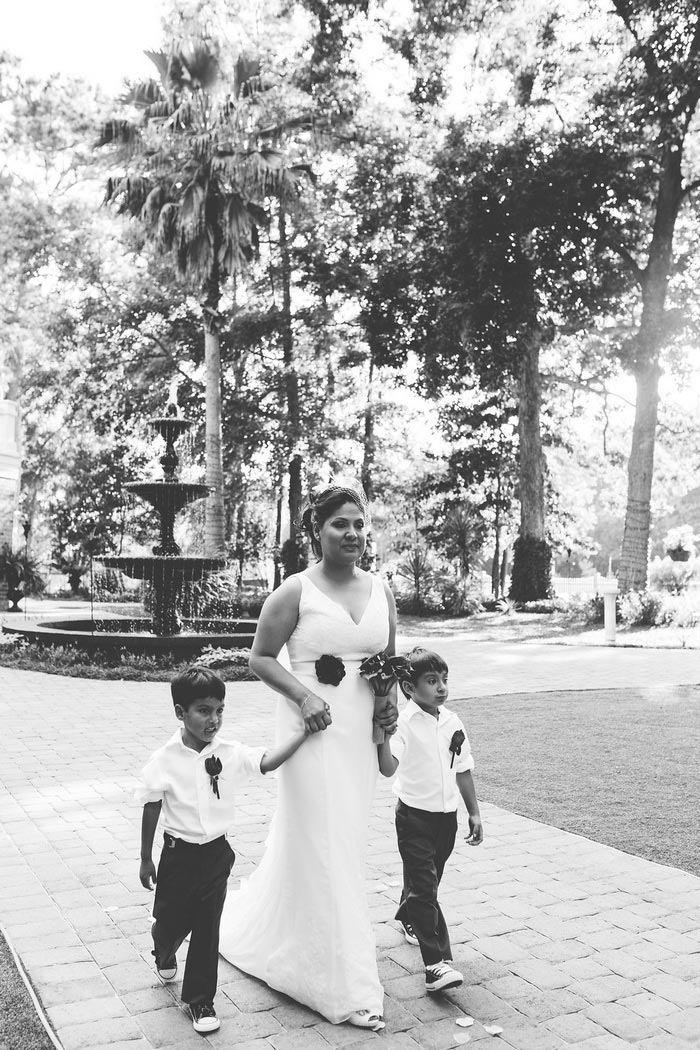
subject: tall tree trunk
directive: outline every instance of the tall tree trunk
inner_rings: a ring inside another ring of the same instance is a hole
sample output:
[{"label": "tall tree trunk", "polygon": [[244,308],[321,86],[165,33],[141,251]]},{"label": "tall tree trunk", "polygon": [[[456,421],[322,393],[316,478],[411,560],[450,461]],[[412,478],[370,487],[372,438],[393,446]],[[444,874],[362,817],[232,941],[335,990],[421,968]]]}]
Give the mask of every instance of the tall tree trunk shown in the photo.
[{"label": "tall tree trunk", "polygon": [[654,227],[647,265],[642,277],[642,314],[636,342],[636,356],[634,369],[637,391],[635,418],[628,468],[628,487],[625,523],[618,576],[621,590],[643,590],[647,581],[649,540],[651,525],[651,498],[659,392],[659,355],[665,341],[665,306],[668,288],[668,279],[672,263],[675,226],[682,198],[682,142],[675,141],[667,145],[660,178]]},{"label": "tall tree trunk", "polygon": [[211,491],[205,503],[205,554],[209,557],[222,557],[225,553],[225,523],[221,420],[221,369],[218,308],[220,297],[218,274],[214,274],[207,287],[202,305],[204,322],[205,400],[206,412],[205,433],[205,480]]},{"label": "tall tree trunk", "polygon": [[363,488],[368,500],[371,502],[374,496],[373,478],[376,452],[375,424],[374,385],[375,366],[373,358],[370,354],[367,398],[364,413],[363,461],[361,471],[361,480]]},{"label": "tall tree trunk", "polygon": [[302,506],[302,457],[298,450],[298,443],[301,435],[300,426],[299,387],[295,356],[291,309],[291,265],[284,203],[280,201],[278,223],[282,288],[282,342],[285,388],[288,424],[288,446],[290,453],[288,468],[290,477],[289,490],[290,540],[302,541],[302,534],[299,526]]},{"label": "tall tree trunk", "polygon": [[658,409],[658,392],[660,369],[655,365],[651,365],[636,374],[637,394],[632,443],[628,466],[628,484],[627,501],[621,560],[618,576],[621,590],[642,590],[646,587],[651,519],[650,503],[653,474],[655,439]]},{"label": "tall tree trunk", "polygon": [[290,538],[302,537],[300,526],[303,500],[302,483],[302,455],[295,454],[290,459],[288,468],[289,476],[289,485],[288,502],[290,517]]},{"label": "tall tree trunk", "polygon": [[276,508],[275,537],[275,542],[273,590],[275,590],[281,585],[281,562],[280,555],[282,528],[283,494],[283,488],[281,480],[277,487]]},{"label": "tall tree trunk", "polygon": [[539,370],[539,340],[534,336],[525,347],[520,368],[518,391],[519,480],[521,512],[520,519],[520,536],[540,540],[545,539],[544,478],[544,457],[542,447],[540,425],[541,399],[541,380]]},{"label": "tall tree trunk", "polygon": [[521,510],[519,535],[514,546],[514,557],[510,596],[517,601],[540,600],[551,596],[551,551],[546,540],[544,496],[544,481],[545,461],[542,446],[540,424],[541,396],[541,379],[539,370],[540,334],[535,332],[523,347],[518,386],[519,480],[519,493]]},{"label": "tall tree trunk", "polygon": [[[226,534],[229,538],[238,537],[245,519],[245,507],[247,496],[247,488],[244,471],[246,452],[243,441],[237,440],[235,420],[229,435],[229,445],[225,472],[224,491],[226,514]],[[242,351],[237,351],[228,372],[229,385],[234,399],[240,396],[244,385],[247,361],[247,354]]]}]

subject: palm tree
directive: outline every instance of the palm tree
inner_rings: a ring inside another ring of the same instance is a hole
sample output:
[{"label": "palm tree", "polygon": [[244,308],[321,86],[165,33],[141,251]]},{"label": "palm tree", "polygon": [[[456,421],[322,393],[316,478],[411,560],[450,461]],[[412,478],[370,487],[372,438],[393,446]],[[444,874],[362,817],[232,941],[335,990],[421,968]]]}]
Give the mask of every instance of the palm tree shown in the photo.
[{"label": "palm tree", "polygon": [[270,196],[282,199],[298,192],[300,181],[311,174],[306,164],[288,164],[278,145],[291,127],[304,125],[301,120],[263,126],[265,91],[258,61],[239,55],[231,83],[223,83],[216,46],[208,39],[175,44],[169,52],[147,52],[160,77],[132,87],[121,101],[141,111],[141,121],[111,120],[103,126],[98,145],[112,144],[118,149],[125,169],[118,177],[107,180],[106,200],[120,212],[139,219],[160,250],[174,255],[178,272],[195,288],[200,297],[204,335],[206,386],[206,480],[212,491],[206,506],[205,545],[208,556],[223,555],[225,543],[221,418],[220,301],[225,280],[240,273],[257,254],[259,228],[269,223],[264,205]]}]

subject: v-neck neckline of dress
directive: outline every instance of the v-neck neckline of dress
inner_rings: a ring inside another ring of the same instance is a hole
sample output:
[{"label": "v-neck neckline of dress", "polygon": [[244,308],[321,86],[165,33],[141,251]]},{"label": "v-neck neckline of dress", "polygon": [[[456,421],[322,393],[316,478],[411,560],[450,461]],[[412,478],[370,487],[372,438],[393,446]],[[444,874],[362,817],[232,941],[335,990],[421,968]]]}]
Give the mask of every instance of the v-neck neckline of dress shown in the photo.
[{"label": "v-neck neckline of dress", "polygon": [[339,602],[335,600],[328,595],[319,587],[315,583],[308,575],[306,579],[314,588],[317,591],[332,604],[341,610],[350,620],[354,626],[358,627],[362,624],[371,603],[374,589],[374,577],[371,578],[370,585],[370,593],[363,611],[359,620],[356,622],[351,613]]}]

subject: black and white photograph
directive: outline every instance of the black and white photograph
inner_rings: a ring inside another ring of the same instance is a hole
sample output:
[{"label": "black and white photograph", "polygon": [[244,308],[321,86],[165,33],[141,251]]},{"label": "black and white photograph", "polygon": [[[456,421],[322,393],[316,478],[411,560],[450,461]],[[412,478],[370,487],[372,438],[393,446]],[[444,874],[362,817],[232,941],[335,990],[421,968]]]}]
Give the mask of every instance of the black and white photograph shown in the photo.
[{"label": "black and white photograph", "polygon": [[0,1050],[454,1050],[700,1050],[700,7],[697,0],[195,0],[30,0],[3,10],[0,44],[0,991]]}]

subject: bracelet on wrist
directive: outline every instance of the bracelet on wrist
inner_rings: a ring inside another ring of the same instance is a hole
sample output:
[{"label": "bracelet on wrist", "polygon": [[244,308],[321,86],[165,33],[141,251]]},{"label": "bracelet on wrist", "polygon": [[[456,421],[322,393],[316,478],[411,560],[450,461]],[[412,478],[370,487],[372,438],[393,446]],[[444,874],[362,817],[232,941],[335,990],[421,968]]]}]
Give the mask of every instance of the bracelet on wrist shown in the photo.
[{"label": "bracelet on wrist", "polygon": [[311,698],[311,694],[307,694],[303,699],[299,706],[300,712],[304,717],[304,708],[306,704]]}]

